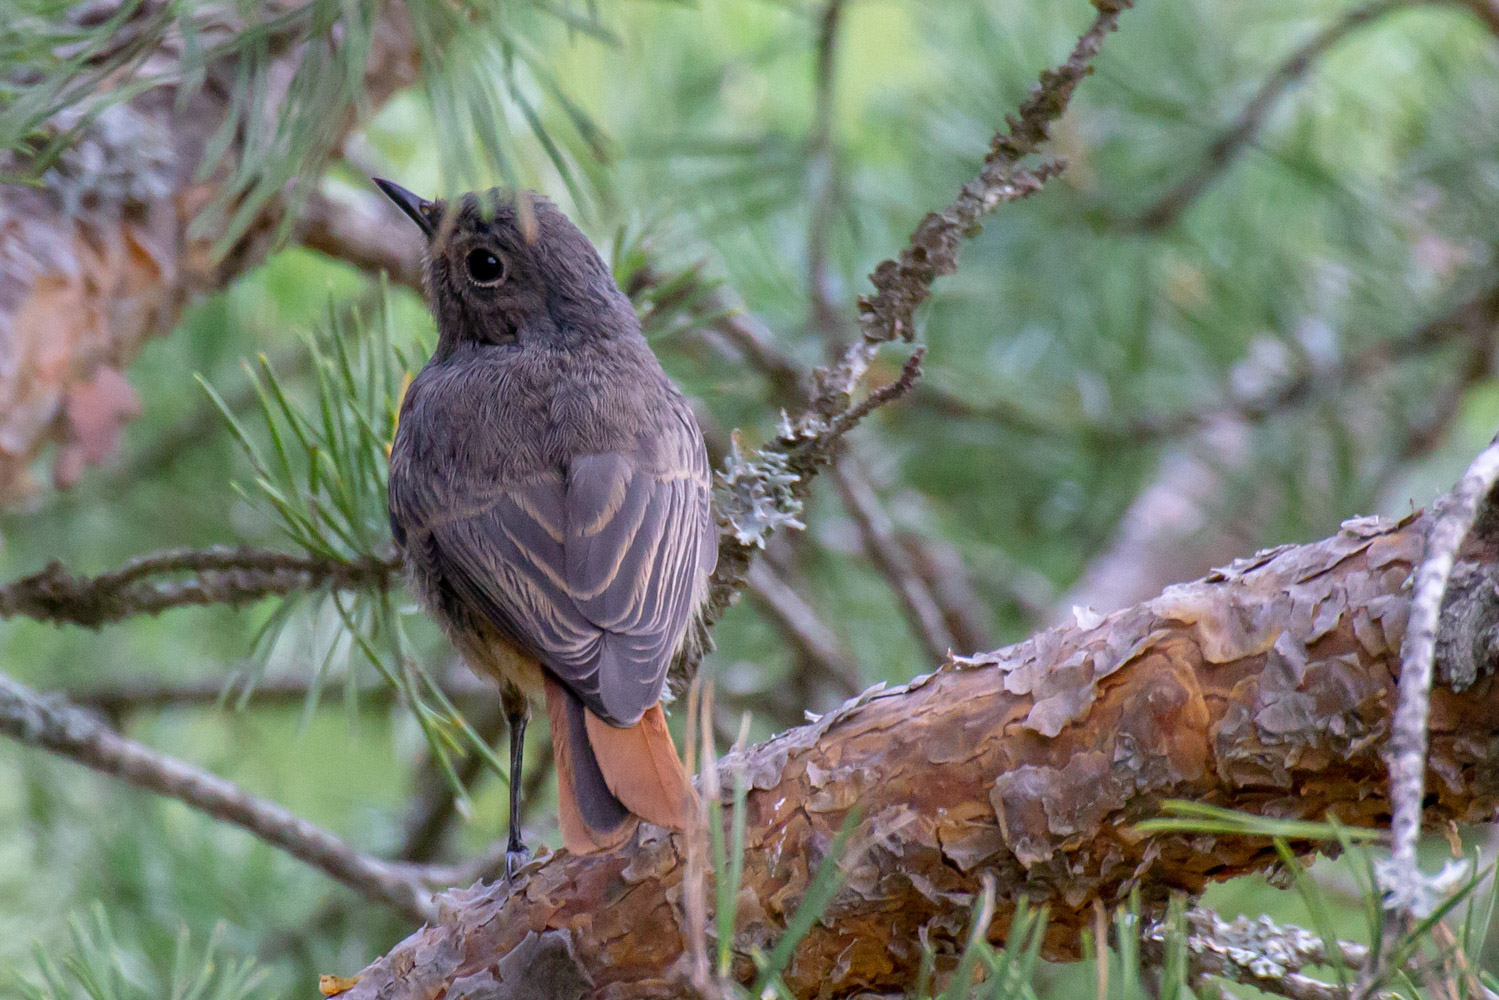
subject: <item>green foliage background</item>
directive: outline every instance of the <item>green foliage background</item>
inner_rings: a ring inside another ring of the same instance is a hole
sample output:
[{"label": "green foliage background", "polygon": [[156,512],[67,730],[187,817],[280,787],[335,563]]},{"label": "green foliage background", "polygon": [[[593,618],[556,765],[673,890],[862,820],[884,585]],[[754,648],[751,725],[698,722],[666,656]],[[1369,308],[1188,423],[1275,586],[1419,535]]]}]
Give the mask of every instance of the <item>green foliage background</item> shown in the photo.
[{"label": "green foliage background", "polygon": [[[1261,80],[1297,45],[1348,7],[1319,0],[1145,0],[1110,41],[1055,137],[1071,168],[1040,195],[1003,211],[972,244],[923,317],[928,381],[972,404],[961,419],[906,400],[858,431],[856,444],[900,526],[956,545],[1005,643],[1044,624],[1015,588],[1023,577],[1057,598],[1100,550],[1172,441],[1106,434],[1143,418],[1221,407],[1242,359],[1269,350],[1291,371],[1328,370],[1394,342],[1494,282],[1499,224],[1499,43],[1459,4],[1412,5],[1348,37],[1278,104],[1260,137],[1171,227],[1149,233],[1137,217],[1198,162]],[[827,356],[827,340],[809,327],[806,267],[810,206],[819,179],[807,140],[814,119],[813,48],[820,5],[764,0],[706,0],[698,5],[638,1],[526,24],[527,69],[497,101],[505,163],[457,147],[426,93],[402,93],[375,116],[358,144],[359,158],[423,194],[514,179],[548,193],[606,249],[621,230],[644,239],[668,269],[701,261],[774,330],[780,348],[811,365]],[[0,743],[0,964],[29,968],[29,948],[65,949],[69,917],[99,901],[142,983],[170,969],[183,928],[234,956],[257,956],[268,972],[256,995],[308,995],[313,973],[357,970],[404,932],[397,922],[246,836],[31,751]],[[282,365],[299,399],[313,390],[295,371],[299,339],[333,309],[371,300],[369,276],[291,246],[225,292],[194,304],[179,329],[147,346],[128,372],[147,404],[117,461],[66,493],[0,517],[0,576],[21,576],[54,559],[87,573],[155,548],[223,543],[286,546],[274,522],[228,488],[247,468],[192,376],[231,394],[247,384],[240,360],[263,352]],[[874,263],[898,250],[923,211],[945,204],[972,173],[1004,115],[1088,23],[1084,2],[853,0],[839,31],[832,138],[839,185],[829,248],[834,287],[846,321]],[[1402,513],[1448,486],[1499,421],[1499,387],[1488,370],[1459,384],[1455,350],[1429,349],[1351,387],[1328,386],[1256,426],[1253,460],[1200,531],[1248,530],[1248,544],[1312,540],[1355,513]],[[132,715],[129,734],[217,771],[378,853],[394,847],[424,741],[409,713],[352,708],[329,696],[319,710],[217,708]],[[59,690],[119,681],[307,672],[336,624],[313,604],[293,618],[266,658],[254,642],[275,601],[241,610],[189,608],[92,632],[13,620],[0,629],[0,660],[25,683]],[[901,681],[929,667],[888,589],[860,555],[852,526],[825,484],[810,503],[805,594],[854,651],[865,681]],[[684,334],[655,340],[671,374],[749,442],[770,434],[776,417],[754,372],[725,365]],[[742,601],[721,625],[706,670],[733,693],[774,689],[793,665],[776,631]],[[499,46],[456,46],[436,69],[455,91],[512,73]],[[1307,919],[1295,896],[1247,879],[1213,893],[1220,909]],[[480,785],[461,843],[475,853],[504,828],[502,787]],[[393,291],[395,329],[421,341],[431,325],[416,295]],[[1361,916],[1335,865],[1323,868],[1343,931],[1356,934]],[[1432,441],[1409,447],[1410,431],[1458,391],[1456,415]],[[1068,997],[1089,986],[1081,970],[1041,970],[1042,996]],[[436,665],[449,654],[415,618],[416,647]],[[367,181],[338,164],[319,182],[333,188]],[[1044,434],[1002,418],[1013,409]],[[550,79],[573,105],[548,97]]]}]

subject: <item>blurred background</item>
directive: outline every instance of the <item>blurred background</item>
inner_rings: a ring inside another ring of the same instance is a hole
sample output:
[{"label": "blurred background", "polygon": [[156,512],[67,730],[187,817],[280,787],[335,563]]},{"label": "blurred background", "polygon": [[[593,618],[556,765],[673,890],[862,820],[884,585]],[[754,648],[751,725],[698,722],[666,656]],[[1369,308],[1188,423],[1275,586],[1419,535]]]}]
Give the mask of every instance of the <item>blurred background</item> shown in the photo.
[{"label": "blurred background", "polygon": [[[1124,17],[1053,136],[1068,171],[988,221],[920,317],[927,371],[919,388],[857,429],[840,472],[818,481],[796,531],[778,534],[751,589],[720,624],[703,670],[717,685],[722,729],[764,737],[877,681],[902,682],[956,652],[994,649],[1068,617],[1075,605],[1113,611],[1264,545],[1320,539],[1353,514],[1406,514],[1451,485],[1498,425],[1499,17],[1483,3],[1147,0]],[[699,407],[714,452],[772,437],[780,411],[802,398],[794,379],[858,335],[855,302],[873,265],[898,251],[924,212],[948,204],[1042,69],[1061,60],[1094,12],[1081,0],[572,2],[464,10],[467,29],[428,39],[412,78],[379,98],[309,85],[279,106],[263,103],[277,73],[359,74],[364,52],[342,9],[353,6],[375,38],[381,5],[315,3],[304,51],[249,42],[229,55],[259,69],[226,77],[243,136],[260,120],[293,124],[242,144],[226,201],[203,209],[227,262],[140,344],[106,348],[136,396],[81,464],[68,443],[25,448],[5,481],[0,578],[23,577],[58,559],[74,573],[101,573],[138,554],[176,546],[292,547],[198,373],[264,443],[263,412],[244,363],[264,356],[296,404],[316,407],[319,370],[306,337],[371,345],[376,324],[419,365],[433,328],[410,277],[419,235],[378,203],[371,172],[430,196],[504,183],[542,190],[587,231],[644,312],[655,351]],[[94,631],[11,618],[0,631],[3,668],[31,687],[68,692],[144,743],[203,765],[383,856],[439,861],[478,856],[505,828],[504,784],[457,754],[472,800],[452,806],[420,725],[387,691],[324,594],[138,616]],[[31,950],[67,947],[69,917],[99,902],[140,975],[169,967],[182,929],[266,970],[257,995],[305,995],[317,972],[356,970],[407,932],[403,923],[242,833],[34,750],[0,741],[0,963],[31,975]],[[0,1],[8,143],[116,84],[94,82],[27,110],[31,96],[80,69],[57,51],[120,29],[49,0]],[[397,596],[410,648],[503,753],[495,701],[464,677],[431,627]],[[176,89],[214,85],[213,49],[180,26],[221,7],[256,25],[256,5],[175,4]],[[1292,894],[1243,879],[1209,896],[1222,912],[1306,918]],[[88,159],[81,145],[30,178],[59,199]],[[545,773],[535,776],[529,839],[556,845]],[[249,238],[270,198],[293,220],[321,211],[333,225],[269,227]],[[1077,996],[1080,971],[1057,966],[1043,974],[1044,996]],[[365,221],[370,255],[326,234]],[[1345,875],[1329,863],[1315,869],[1330,893],[1352,892]],[[893,378],[902,358],[889,351],[874,380]]]}]

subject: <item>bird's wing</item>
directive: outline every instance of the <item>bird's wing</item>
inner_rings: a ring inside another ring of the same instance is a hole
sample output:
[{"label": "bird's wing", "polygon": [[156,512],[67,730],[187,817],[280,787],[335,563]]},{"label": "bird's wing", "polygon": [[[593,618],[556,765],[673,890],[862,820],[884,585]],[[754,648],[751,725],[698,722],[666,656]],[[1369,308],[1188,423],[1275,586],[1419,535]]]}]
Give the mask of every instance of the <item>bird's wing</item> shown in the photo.
[{"label": "bird's wing", "polygon": [[618,725],[631,725],[659,699],[665,675],[716,556],[706,455],[690,412],[680,403],[667,422],[667,429],[631,451],[580,456],[571,462],[565,474],[507,486],[430,523],[432,556],[440,573],[466,603],[483,613],[505,636],[536,657],[601,718]]}]

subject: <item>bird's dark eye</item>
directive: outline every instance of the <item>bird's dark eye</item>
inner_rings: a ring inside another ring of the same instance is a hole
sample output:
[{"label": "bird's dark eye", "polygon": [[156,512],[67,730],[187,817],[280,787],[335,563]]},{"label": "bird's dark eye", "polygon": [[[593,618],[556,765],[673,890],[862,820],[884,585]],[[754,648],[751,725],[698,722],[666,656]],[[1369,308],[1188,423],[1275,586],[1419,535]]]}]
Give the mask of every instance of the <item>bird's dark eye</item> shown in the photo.
[{"label": "bird's dark eye", "polygon": [[466,267],[468,275],[473,282],[480,285],[497,285],[505,276],[505,265],[501,258],[493,251],[483,248],[478,248],[469,252],[466,258]]}]

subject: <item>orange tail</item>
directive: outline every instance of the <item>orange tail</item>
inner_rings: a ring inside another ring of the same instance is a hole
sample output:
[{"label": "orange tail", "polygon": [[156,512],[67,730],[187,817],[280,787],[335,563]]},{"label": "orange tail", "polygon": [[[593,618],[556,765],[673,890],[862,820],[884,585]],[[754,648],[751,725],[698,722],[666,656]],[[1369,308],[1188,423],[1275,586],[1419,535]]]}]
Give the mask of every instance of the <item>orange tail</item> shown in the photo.
[{"label": "orange tail", "polygon": [[684,829],[696,804],[696,797],[676,752],[659,705],[652,707],[634,727],[616,728],[596,717],[569,690],[547,678],[545,689],[558,782],[559,822],[567,849],[577,854],[609,849],[623,842],[634,829],[636,817],[676,830]]}]

